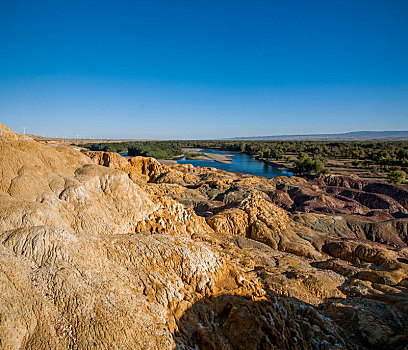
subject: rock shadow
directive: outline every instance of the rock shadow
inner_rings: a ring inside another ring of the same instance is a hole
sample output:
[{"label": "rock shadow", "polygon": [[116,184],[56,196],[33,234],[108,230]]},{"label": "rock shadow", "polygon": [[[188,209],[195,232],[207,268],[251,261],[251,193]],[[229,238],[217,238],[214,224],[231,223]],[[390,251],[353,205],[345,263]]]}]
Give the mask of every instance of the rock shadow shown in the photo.
[{"label": "rock shadow", "polygon": [[263,300],[255,301],[249,297],[229,294],[205,298],[197,302],[187,309],[177,322],[178,329],[173,336],[178,349],[224,350],[287,349],[348,349],[353,348],[346,344],[339,328],[332,320],[323,316],[312,306],[295,299],[279,296],[270,297]]},{"label": "rock shadow", "polygon": [[300,300],[275,294],[270,291],[264,299],[254,301],[251,297],[229,294],[204,298],[195,303],[183,313],[177,322],[177,331],[172,334],[178,349],[195,350],[253,350],[286,349],[311,349],[315,350],[342,349],[360,349],[381,350],[388,347],[403,350],[408,343],[408,333],[405,335],[403,325],[389,305],[371,300],[337,299],[328,299],[317,308]]}]

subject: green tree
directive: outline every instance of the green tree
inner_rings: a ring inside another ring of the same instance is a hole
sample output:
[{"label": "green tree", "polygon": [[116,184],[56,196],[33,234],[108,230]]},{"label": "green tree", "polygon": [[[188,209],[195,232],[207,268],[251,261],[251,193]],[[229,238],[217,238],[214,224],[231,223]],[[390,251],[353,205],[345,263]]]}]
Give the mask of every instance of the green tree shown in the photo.
[{"label": "green tree", "polygon": [[376,173],[378,170],[378,166],[376,165],[372,165],[370,166],[370,170],[372,173]]},{"label": "green tree", "polygon": [[266,148],[263,153],[265,159],[266,158],[270,158],[271,156],[271,152],[269,148]]},{"label": "green tree", "polygon": [[317,159],[313,160],[309,158],[305,158],[302,156],[303,157],[299,157],[299,159],[295,164],[295,170],[294,168],[295,173],[300,175],[321,174],[327,174],[330,172],[329,169],[325,168],[323,162]]},{"label": "green tree", "polygon": [[388,176],[388,182],[397,184],[401,184],[405,182],[406,180],[406,174],[404,171],[400,170],[393,170],[395,171],[391,171]]},{"label": "green tree", "polygon": [[298,160],[301,161],[307,158],[307,154],[303,152],[300,152],[298,156]]},{"label": "green tree", "polygon": [[404,159],[408,159],[408,149],[401,149],[403,150],[399,150],[397,154],[398,159],[402,160]]}]

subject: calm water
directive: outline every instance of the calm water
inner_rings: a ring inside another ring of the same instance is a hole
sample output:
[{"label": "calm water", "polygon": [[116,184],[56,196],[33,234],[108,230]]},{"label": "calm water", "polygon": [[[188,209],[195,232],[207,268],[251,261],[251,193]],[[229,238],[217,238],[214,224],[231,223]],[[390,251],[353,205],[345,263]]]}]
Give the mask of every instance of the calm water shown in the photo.
[{"label": "calm water", "polygon": [[231,172],[235,172],[254,175],[262,176],[271,178],[283,175],[288,176],[294,175],[290,172],[282,171],[282,172],[275,168],[261,161],[254,159],[247,154],[236,152],[226,151],[222,151],[211,149],[207,149],[199,152],[206,153],[210,153],[230,155],[232,161],[230,164],[226,164],[213,161],[193,160],[187,160],[184,158],[177,160],[178,163],[185,164],[191,164],[195,166],[206,167],[212,167],[223,170]]}]

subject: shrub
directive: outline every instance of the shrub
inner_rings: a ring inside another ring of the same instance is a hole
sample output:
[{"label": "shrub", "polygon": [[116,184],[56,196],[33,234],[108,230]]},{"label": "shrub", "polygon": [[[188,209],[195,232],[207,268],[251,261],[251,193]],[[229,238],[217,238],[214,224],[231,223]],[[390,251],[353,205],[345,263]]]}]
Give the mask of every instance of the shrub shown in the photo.
[{"label": "shrub", "polygon": [[306,157],[303,154],[299,155],[299,160],[295,163],[295,167],[294,171],[295,173],[300,175],[319,174],[325,174],[329,173],[329,169],[325,168],[323,163],[322,161],[317,159],[313,160],[309,158],[304,158]]},{"label": "shrub", "polygon": [[370,166],[370,170],[373,174],[374,173],[378,172],[378,166],[376,165],[372,165]]},{"label": "shrub", "polygon": [[405,182],[406,180],[406,174],[404,171],[400,170],[393,170],[395,171],[391,171],[388,176],[388,182],[397,184],[401,184]]}]

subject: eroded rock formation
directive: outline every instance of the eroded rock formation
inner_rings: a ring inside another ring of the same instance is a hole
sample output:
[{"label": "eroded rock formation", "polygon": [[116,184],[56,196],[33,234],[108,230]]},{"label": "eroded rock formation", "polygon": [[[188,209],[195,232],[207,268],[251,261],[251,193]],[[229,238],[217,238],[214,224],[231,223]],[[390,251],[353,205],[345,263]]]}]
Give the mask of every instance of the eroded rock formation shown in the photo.
[{"label": "eroded rock formation", "polygon": [[0,124],[0,261],[0,345],[6,349],[291,349],[404,349],[408,344],[408,252],[407,186],[372,183],[353,177],[327,176],[309,180],[283,177],[270,179],[184,165],[163,166],[151,158],[135,157],[127,160],[117,154],[102,152],[81,153],[70,147],[55,147],[42,145]]}]

